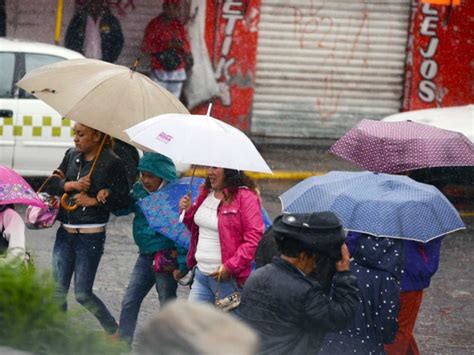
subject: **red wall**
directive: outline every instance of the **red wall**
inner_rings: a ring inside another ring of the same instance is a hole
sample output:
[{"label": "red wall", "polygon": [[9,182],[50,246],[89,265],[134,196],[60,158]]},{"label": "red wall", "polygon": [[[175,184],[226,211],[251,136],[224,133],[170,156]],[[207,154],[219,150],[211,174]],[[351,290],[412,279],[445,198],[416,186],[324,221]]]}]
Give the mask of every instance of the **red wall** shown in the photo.
[{"label": "red wall", "polygon": [[409,37],[403,109],[404,111],[428,108],[453,106],[474,103],[474,0],[462,0],[461,5],[453,7],[420,3],[415,2],[412,14],[412,20]]},{"label": "red wall", "polygon": [[[248,131],[250,127],[250,121],[255,83],[256,57],[258,34],[258,26],[260,10],[260,0],[207,0],[205,35],[206,42],[216,78],[222,88],[221,97],[213,100],[212,116],[220,119],[244,131]],[[206,103],[194,109],[193,113],[206,114],[208,104]]]}]

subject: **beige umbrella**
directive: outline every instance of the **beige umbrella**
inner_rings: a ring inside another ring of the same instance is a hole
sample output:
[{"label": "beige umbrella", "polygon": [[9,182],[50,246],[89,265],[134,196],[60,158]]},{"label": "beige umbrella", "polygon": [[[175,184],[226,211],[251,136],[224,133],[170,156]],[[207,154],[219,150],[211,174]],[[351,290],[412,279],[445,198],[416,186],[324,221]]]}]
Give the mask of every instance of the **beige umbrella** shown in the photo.
[{"label": "beige umbrella", "polygon": [[136,143],[130,141],[124,130],[151,117],[167,113],[189,113],[185,106],[169,92],[142,74],[135,71],[136,63],[134,69],[93,59],[72,59],[41,67],[26,74],[16,85],[31,93],[48,104],[64,117],[96,129],[140,148]]},{"label": "beige umbrella", "polygon": [[[182,103],[165,89],[136,71],[138,61],[130,68],[93,59],[72,59],[41,67],[26,74],[16,85],[29,92],[49,105],[64,117],[91,127],[142,149],[140,145],[130,141],[124,130],[149,118],[163,113],[189,113]],[[67,205],[69,197],[66,192],[61,199],[61,204],[65,209],[70,211],[76,209],[78,205]],[[107,137],[105,135],[88,175],[92,174]]]}]

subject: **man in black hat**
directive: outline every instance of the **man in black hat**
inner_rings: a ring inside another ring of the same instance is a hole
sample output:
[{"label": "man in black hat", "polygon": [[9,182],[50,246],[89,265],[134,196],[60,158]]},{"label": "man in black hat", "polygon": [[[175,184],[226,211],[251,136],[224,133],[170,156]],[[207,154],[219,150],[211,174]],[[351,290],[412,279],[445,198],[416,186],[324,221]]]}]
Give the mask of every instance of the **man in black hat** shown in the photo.
[{"label": "man in black hat", "polygon": [[[240,311],[242,319],[255,329],[260,336],[260,354],[305,354],[318,352],[326,331],[337,331],[345,328],[351,321],[359,301],[358,295],[357,280],[349,271],[350,262],[348,249],[344,242],[345,237],[339,219],[331,212],[305,214],[286,214],[276,217],[272,227],[281,256],[275,257],[271,263],[255,271],[247,281],[244,287]],[[319,258],[323,256],[332,259],[337,271],[332,280],[331,298],[328,296],[319,282],[307,276],[314,272]]]}]

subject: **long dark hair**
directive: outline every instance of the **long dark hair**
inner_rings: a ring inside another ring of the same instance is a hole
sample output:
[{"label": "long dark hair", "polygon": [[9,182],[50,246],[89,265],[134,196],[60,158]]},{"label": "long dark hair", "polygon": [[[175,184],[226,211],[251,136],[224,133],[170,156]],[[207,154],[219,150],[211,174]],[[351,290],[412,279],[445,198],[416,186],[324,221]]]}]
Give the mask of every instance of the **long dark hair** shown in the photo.
[{"label": "long dark hair", "polygon": [[[253,192],[257,193],[255,182],[248,176],[242,171],[238,170],[228,169],[224,168],[224,189],[227,189],[224,192],[224,201],[229,202],[233,199],[237,192],[239,187],[245,187],[249,188]],[[210,181],[208,176],[205,181],[205,187],[207,190],[211,190],[211,186]]]}]

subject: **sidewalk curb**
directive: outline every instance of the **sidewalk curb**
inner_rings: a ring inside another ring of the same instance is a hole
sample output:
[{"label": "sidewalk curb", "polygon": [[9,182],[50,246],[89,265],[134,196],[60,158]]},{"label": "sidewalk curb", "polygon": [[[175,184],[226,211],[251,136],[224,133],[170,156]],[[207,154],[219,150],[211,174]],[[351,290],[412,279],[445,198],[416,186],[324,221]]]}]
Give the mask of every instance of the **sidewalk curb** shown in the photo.
[{"label": "sidewalk curb", "polygon": [[[271,174],[251,172],[246,172],[247,175],[253,179],[258,180],[262,179],[269,180],[303,180],[312,176],[322,176],[328,173],[325,171],[300,171],[280,170],[276,170]],[[207,169],[195,169],[195,176],[206,178],[207,176]],[[459,210],[461,217],[474,217],[474,211],[467,211]],[[184,176],[192,176],[192,170],[190,169],[184,173]]]},{"label": "sidewalk curb", "polygon": [[[250,178],[257,180],[262,179],[271,180],[275,179],[286,180],[302,180],[312,176],[319,176],[324,175],[328,172],[318,171],[299,171],[279,170],[275,170],[272,174],[252,172],[245,172]],[[195,169],[195,176],[202,177],[206,177],[207,175],[206,169]],[[192,170],[190,169],[184,173],[184,176],[192,176]]]}]

